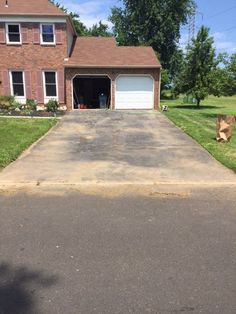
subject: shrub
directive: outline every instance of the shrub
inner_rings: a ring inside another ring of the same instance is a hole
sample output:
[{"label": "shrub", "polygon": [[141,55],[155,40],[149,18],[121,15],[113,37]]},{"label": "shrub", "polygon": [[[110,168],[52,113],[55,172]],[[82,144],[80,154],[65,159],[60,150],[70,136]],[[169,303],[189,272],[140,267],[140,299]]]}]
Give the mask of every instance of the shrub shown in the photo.
[{"label": "shrub", "polygon": [[9,110],[14,111],[20,111],[21,110],[23,105],[14,99],[13,103],[10,104],[9,109]]},{"label": "shrub", "polygon": [[0,96],[0,109],[5,110],[9,110],[11,106],[14,102],[15,100],[14,96]]},{"label": "shrub", "polygon": [[46,111],[49,112],[55,112],[57,111],[59,106],[58,101],[51,99],[51,101],[50,99],[46,105]]},{"label": "shrub", "polygon": [[37,102],[33,99],[27,99],[26,103],[26,107],[28,110],[35,111],[37,107]]}]

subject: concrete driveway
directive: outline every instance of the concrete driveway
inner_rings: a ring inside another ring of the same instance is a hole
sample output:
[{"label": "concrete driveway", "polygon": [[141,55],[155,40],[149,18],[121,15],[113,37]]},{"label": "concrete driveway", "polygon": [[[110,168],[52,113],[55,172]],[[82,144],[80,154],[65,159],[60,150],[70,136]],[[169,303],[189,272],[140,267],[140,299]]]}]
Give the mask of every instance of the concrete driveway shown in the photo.
[{"label": "concrete driveway", "polygon": [[72,112],[65,116],[53,130],[23,154],[20,158],[5,169],[0,176],[0,184],[62,184],[133,183],[137,184],[168,183],[205,184],[235,182],[235,174],[221,165],[194,141],[171,123],[161,113],[147,112],[131,112],[86,111],[82,112]]}]

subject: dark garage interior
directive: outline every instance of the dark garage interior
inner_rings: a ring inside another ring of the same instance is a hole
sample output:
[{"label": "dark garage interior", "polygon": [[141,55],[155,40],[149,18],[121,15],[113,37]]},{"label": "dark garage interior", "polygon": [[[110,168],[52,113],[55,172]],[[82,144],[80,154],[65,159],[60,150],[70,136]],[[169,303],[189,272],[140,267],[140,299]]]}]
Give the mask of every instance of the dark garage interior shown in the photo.
[{"label": "dark garage interior", "polygon": [[111,95],[111,80],[106,76],[76,76],[73,80],[73,97],[74,109],[106,109],[110,107]]}]

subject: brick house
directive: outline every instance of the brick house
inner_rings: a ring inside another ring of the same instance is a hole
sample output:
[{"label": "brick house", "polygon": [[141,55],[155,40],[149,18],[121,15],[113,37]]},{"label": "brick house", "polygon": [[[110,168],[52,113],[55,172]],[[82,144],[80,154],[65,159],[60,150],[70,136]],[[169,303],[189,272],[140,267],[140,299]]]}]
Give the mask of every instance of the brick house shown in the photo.
[{"label": "brick house", "polygon": [[28,99],[35,99],[42,108],[50,99],[57,99],[61,107],[70,110],[85,108],[102,108],[107,107],[111,109],[155,109],[159,107],[160,84],[160,71],[161,67],[152,48],[148,47],[118,47],[114,38],[77,37],[71,18],[47,0],[0,0],[0,95],[14,95],[18,101],[23,103]]}]

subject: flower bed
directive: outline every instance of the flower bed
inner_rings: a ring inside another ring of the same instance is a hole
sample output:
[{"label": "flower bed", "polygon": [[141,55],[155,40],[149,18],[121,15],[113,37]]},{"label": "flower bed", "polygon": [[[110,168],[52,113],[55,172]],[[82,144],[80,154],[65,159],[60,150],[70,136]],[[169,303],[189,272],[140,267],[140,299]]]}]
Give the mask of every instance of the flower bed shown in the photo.
[{"label": "flower bed", "polygon": [[[0,99],[0,116],[24,117],[56,117],[61,116],[65,114],[65,110],[60,110],[59,105],[57,101],[52,99],[45,105],[45,110],[42,110],[38,105],[36,101],[32,99],[27,99],[26,103],[22,104],[17,101],[14,96],[1,96]],[[36,110],[39,108],[41,110]]]},{"label": "flower bed", "polygon": [[66,112],[64,111],[51,112],[41,111],[35,111],[25,112],[24,110],[18,111],[13,111],[1,110],[0,108],[0,116],[18,117],[59,117],[65,115]]}]

